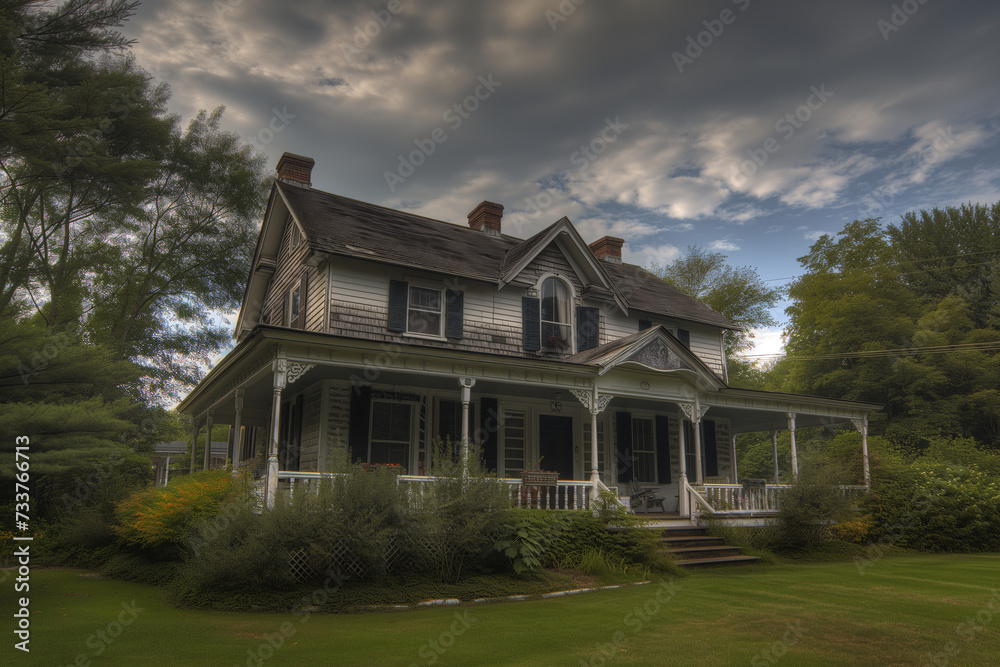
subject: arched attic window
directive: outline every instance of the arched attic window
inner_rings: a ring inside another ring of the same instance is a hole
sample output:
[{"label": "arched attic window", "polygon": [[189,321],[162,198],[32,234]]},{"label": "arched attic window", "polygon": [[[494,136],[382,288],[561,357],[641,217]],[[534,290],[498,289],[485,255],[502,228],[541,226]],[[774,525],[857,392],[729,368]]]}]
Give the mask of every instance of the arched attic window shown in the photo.
[{"label": "arched attic window", "polygon": [[572,302],[569,289],[564,281],[554,277],[549,277],[542,283],[541,294],[541,343],[543,347],[572,353],[573,342],[571,313],[572,311]]}]

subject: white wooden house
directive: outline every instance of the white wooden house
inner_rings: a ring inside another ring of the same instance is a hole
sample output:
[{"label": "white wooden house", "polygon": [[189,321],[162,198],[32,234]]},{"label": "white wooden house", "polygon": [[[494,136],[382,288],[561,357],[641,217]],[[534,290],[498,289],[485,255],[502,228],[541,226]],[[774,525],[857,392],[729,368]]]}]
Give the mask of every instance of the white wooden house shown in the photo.
[{"label": "white wooden house", "polygon": [[322,192],[311,187],[312,159],[285,153],[265,213],[235,333],[238,342],[178,407],[193,418],[196,430],[224,422],[234,427],[232,461],[238,465],[266,451],[265,490],[269,505],[291,482],[321,475],[332,458],[347,453],[355,461],[401,465],[412,482],[424,473],[435,437],[457,442],[514,486],[521,470],[543,468],[559,472],[558,507],[584,506],[591,491],[606,486],[624,491],[634,482],[659,491],[667,511],[688,515],[701,500],[696,491],[724,494],[731,506],[739,494],[733,439],[735,433],[791,429],[795,465],[794,428],[851,421],[865,435],[868,413],[880,406],[728,387],[722,335],[735,324],[639,267],[621,262],[622,239],[605,237],[588,244],[565,217],[525,241],[503,234],[502,205],[482,201],[462,225],[434,220]]}]

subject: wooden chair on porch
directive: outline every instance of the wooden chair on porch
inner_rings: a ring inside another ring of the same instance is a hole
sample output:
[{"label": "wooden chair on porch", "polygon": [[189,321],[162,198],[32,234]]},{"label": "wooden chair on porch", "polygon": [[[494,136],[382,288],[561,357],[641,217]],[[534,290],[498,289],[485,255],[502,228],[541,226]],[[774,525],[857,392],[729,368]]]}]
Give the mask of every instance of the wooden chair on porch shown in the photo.
[{"label": "wooden chair on porch", "polygon": [[662,512],[666,512],[664,505],[666,499],[658,496],[658,489],[648,488],[642,488],[637,481],[631,481],[627,487],[630,498],[629,502],[632,509],[641,507],[643,512],[647,513],[651,507],[659,507]]}]

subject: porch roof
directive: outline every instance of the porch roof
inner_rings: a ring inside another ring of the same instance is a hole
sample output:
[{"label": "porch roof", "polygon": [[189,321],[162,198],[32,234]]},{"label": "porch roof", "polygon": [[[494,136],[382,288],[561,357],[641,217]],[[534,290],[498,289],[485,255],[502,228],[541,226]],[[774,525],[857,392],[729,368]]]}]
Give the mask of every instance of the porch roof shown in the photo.
[{"label": "porch roof", "polygon": [[[400,344],[399,364],[380,366],[380,382],[405,384],[405,378],[420,378],[421,385],[445,387],[443,379],[466,375],[477,377],[479,390],[494,391],[503,386],[519,385],[522,396],[575,388],[586,389],[599,382],[605,370],[621,369],[627,375],[654,378],[682,377],[684,384],[701,387],[703,404],[714,415],[734,417],[734,432],[785,429],[787,410],[798,414],[800,426],[821,425],[832,418],[841,421],[860,417],[883,407],[877,404],[729,387],[662,327],[655,327],[562,360],[533,357],[519,358],[485,352],[454,350],[417,343]],[[317,365],[306,374],[315,379],[329,377],[334,368],[346,379],[350,373],[362,372],[369,357],[386,354],[384,344],[349,337],[260,324],[217,364],[176,409],[197,419],[209,409],[217,409],[216,423],[224,423],[232,408],[230,399],[237,388],[246,388],[247,411],[253,404],[263,408],[270,403],[272,364],[280,352],[291,362]],[[688,369],[664,369],[650,364],[648,359],[637,356],[654,344],[666,346]],[[678,397],[654,396],[642,390],[613,392],[632,401],[677,402]]]}]

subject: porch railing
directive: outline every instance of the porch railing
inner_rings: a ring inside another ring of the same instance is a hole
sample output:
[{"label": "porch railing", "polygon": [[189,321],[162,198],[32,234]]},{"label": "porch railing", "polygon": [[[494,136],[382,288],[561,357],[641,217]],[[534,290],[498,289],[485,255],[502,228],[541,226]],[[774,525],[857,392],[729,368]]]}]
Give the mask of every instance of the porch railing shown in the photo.
[{"label": "porch railing", "polygon": [[[497,478],[494,482],[508,485],[511,502],[514,507],[533,509],[572,510],[591,509],[592,483],[588,480],[560,480],[553,486],[522,485],[522,479],[512,478]],[[286,494],[292,500],[297,493],[317,493],[322,479],[331,479],[347,473],[331,473],[288,471],[278,471],[279,491]],[[422,501],[429,485],[440,479],[433,476],[397,475],[396,483],[404,487],[412,505],[418,506]],[[600,487],[607,490],[607,486],[602,483]]]},{"label": "porch railing", "polygon": [[[791,485],[769,484],[764,487],[748,488],[734,484],[706,484],[700,489],[689,486],[689,497],[691,501],[689,505],[692,509],[699,505],[703,505],[702,509],[714,515],[755,514],[776,514],[780,508],[781,496]],[[837,488],[849,499],[855,499],[867,492],[867,487],[860,485],[838,485]],[[700,498],[704,503],[699,503]]]}]

